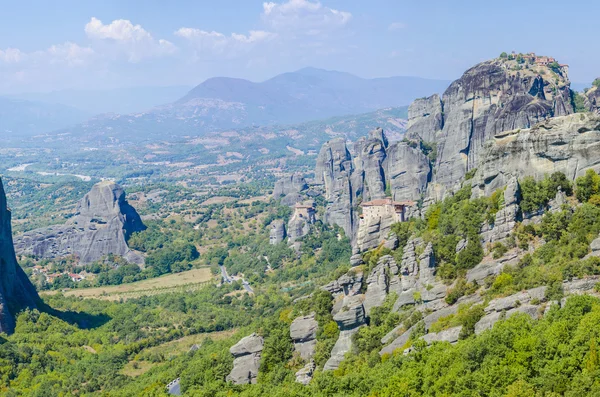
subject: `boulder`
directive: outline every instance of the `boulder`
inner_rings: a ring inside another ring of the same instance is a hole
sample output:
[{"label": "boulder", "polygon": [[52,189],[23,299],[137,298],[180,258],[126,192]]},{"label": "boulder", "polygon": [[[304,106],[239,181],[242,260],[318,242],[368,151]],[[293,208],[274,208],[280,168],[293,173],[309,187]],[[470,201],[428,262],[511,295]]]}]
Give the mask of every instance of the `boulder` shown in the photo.
[{"label": "boulder", "polygon": [[314,355],[316,344],[316,338],[318,327],[318,325],[314,313],[308,316],[302,316],[295,319],[290,326],[290,336],[294,344],[294,350],[305,360],[310,360]]},{"label": "boulder", "polygon": [[255,333],[243,338],[236,344],[230,348],[230,353],[234,356],[233,369],[227,377],[226,380],[235,384],[243,384],[256,383],[256,378],[257,378],[260,365],[261,355],[264,344],[264,339]]},{"label": "boulder", "polygon": [[281,198],[287,195],[292,194],[298,194],[308,189],[308,186],[305,179],[303,175],[297,173],[284,177],[278,180],[275,184],[273,195],[275,199]]}]

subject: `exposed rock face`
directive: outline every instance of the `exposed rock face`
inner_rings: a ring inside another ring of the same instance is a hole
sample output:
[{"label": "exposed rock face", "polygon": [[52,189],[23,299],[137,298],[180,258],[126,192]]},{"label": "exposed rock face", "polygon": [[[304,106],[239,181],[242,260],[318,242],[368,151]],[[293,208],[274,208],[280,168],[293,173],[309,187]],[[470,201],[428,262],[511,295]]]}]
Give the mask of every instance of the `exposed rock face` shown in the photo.
[{"label": "exposed rock face", "polygon": [[308,385],[312,379],[314,374],[314,372],[316,369],[316,364],[311,360],[310,362],[306,364],[303,368],[296,372],[295,377],[296,375],[296,381],[304,385]]},{"label": "exposed rock face", "polygon": [[389,147],[387,151],[387,175],[389,179],[392,196],[395,201],[417,200],[423,196],[426,192],[428,184],[431,178],[432,169],[429,160],[422,150],[412,147],[408,142],[396,142]]},{"label": "exposed rock face", "polygon": [[227,377],[227,381],[236,384],[243,384],[256,383],[256,378],[257,378],[260,365],[260,359],[264,344],[263,338],[255,334],[243,338],[236,344],[230,348],[230,352],[234,357],[233,368],[231,372]]},{"label": "exposed rock face", "polygon": [[356,204],[356,191],[351,181],[354,168],[351,155],[343,138],[336,138],[324,144],[317,158],[317,162],[315,172],[315,183],[325,187],[325,197],[327,204],[324,222],[328,224],[334,224],[340,226],[351,239],[354,235],[355,229],[357,226],[357,217],[354,207]]},{"label": "exposed rock face", "polygon": [[284,220],[278,219],[271,222],[270,226],[269,237],[269,241],[271,245],[276,245],[284,241],[287,235]]},{"label": "exposed rock face", "polygon": [[376,266],[366,280],[367,288],[363,304],[366,316],[368,317],[372,309],[372,308],[381,306],[384,302],[389,292],[394,292],[398,293],[400,289],[399,269],[397,264],[392,256],[387,255],[380,258]]},{"label": "exposed rock face", "polygon": [[481,160],[481,167],[476,176],[477,182],[482,194],[489,195],[495,190],[508,184],[513,175],[517,175],[521,178],[531,176],[540,180],[544,175],[559,171],[564,173],[568,178],[573,179],[585,173],[587,169],[600,170],[600,133],[600,115],[579,113],[563,117],[551,118],[529,129],[507,131],[497,135],[489,143],[486,151]]},{"label": "exposed rock face", "polygon": [[537,66],[516,71],[504,61],[496,59],[479,64],[465,72],[461,78],[452,83],[443,96],[443,108],[444,112],[443,129],[439,134],[438,147],[437,172],[433,181],[446,188],[451,188],[465,176],[466,172],[479,166],[486,142],[502,132],[520,128],[528,128],[541,121],[553,116],[561,116],[574,113],[570,102],[569,80],[544,68],[544,74],[538,74]]},{"label": "exposed rock face", "polygon": [[479,320],[475,327],[475,333],[479,334],[484,331],[493,327],[496,322],[504,318],[507,318],[517,313],[525,313],[529,315],[533,318],[537,318],[538,309],[538,305],[545,300],[545,296],[547,287],[539,287],[525,291],[506,297],[491,300],[485,309],[486,315]]},{"label": "exposed rock face", "polygon": [[0,332],[13,333],[15,325],[14,316],[19,309],[27,307],[35,308],[39,298],[35,289],[22,269],[17,262],[13,245],[11,222],[11,213],[8,207],[2,182],[0,179]]},{"label": "exposed rock face", "polygon": [[429,97],[417,99],[411,103],[408,109],[408,123],[406,135],[407,139],[415,139],[427,142],[433,142],[437,141],[437,135],[442,130],[444,121],[443,112],[443,104],[438,94],[435,94]]},{"label": "exposed rock face", "polygon": [[357,193],[363,195],[364,200],[371,200],[385,198],[386,180],[386,170],[384,164],[385,160],[386,162],[388,141],[382,129],[379,128],[369,132],[368,137],[358,140],[355,145],[355,150],[356,156],[354,160],[355,166],[355,171],[352,180]]},{"label": "exposed rock face", "polygon": [[307,190],[308,186],[304,177],[300,174],[293,174],[293,175],[284,177],[276,182],[273,193],[273,197],[276,199],[281,199],[282,204],[290,206],[302,201],[303,197],[301,193]]},{"label": "exposed rock face", "polygon": [[338,339],[331,352],[331,356],[324,366],[323,370],[330,370],[337,369],[343,360],[346,353],[352,350],[352,337],[365,323],[365,313],[360,296],[353,296],[344,299],[344,308],[336,314],[334,318],[340,330],[340,334]]},{"label": "exposed rock face", "polygon": [[314,354],[316,345],[316,337],[318,328],[318,324],[315,318],[314,312],[313,314],[296,318],[292,323],[290,327],[290,336],[294,344],[294,350],[305,360],[311,360]]},{"label": "exposed rock face", "polygon": [[520,198],[520,187],[516,177],[512,177],[509,181],[504,192],[504,205],[496,214],[494,225],[491,229],[482,235],[482,240],[484,243],[488,242],[493,243],[504,239],[508,237],[520,219],[520,210],[519,206]]},{"label": "exposed rock face", "polygon": [[600,88],[595,86],[586,92],[585,97],[585,105],[588,110],[593,113],[600,114]]},{"label": "exposed rock face", "polygon": [[[398,310],[404,306],[419,303],[430,309],[437,309],[444,306],[443,300],[447,289],[445,285],[435,279],[435,260],[431,243],[425,247],[421,239],[410,239],[404,249],[402,261],[400,267],[401,280],[398,298],[394,306],[394,310]],[[417,246],[424,250],[421,255],[417,256]]]},{"label": "exposed rock face", "polygon": [[89,263],[99,260],[105,255],[110,254],[118,255],[133,263],[142,264],[144,258],[128,249],[126,240],[132,233],[146,229],[135,209],[126,201],[124,189],[113,182],[105,181],[94,185],[90,192],[85,195],[78,205],[76,213],[65,225],[53,226],[28,232],[15,239],[15,248],[18,254],[27,254],[42,258],[53,258],[71,255],[76,255],[81,263]]}]

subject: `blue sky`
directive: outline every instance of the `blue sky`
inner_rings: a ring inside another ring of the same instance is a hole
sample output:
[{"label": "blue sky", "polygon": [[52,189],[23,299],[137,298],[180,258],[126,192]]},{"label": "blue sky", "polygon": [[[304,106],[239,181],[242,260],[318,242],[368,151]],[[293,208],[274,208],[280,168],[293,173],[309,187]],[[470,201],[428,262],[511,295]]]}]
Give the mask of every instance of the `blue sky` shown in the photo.
[{"label": "blue sky", "polygon": [[0,12],[0,93],[82,88],[106,88],[146,85],[195,85],[212,76],[230,76],[259,81],[280,73],[310,66],[349,72],[365,77],[407,75],[446,79],[455,79],[468,67],[506,51],[535,52],[554,56],[561,62],[571,64],[571,81],[588,83],[600,75],[600,53],[597,47],[597,27],[594,21],[600,10],[600,1],[510,0],[500,2],[463,0],[458,1],[412,0],[277,0],[270,2],[247,0],[192,1],[124,0],[83,1],[79,0],[33,1],[3,2]]}]

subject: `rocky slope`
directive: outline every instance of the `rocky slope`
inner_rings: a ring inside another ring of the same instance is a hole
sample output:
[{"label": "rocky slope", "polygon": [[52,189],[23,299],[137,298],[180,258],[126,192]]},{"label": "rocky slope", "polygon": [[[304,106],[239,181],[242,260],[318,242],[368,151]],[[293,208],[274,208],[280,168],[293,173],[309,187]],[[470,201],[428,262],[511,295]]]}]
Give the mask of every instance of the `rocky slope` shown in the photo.
[{"label": "rocky slope", "polygon": [[113,182],[105,181],[97,184],[80,200],[75,215],[65,224],[34,230],[17,237],[14,244],[16,252],[20,255],[31,255],[41,258],[53,258],[74,255],[78,258],[80,263],[89,263],[99,260],[107,254],[122,256],[131,263],[142,264],[144,260],[142,256],[130,250],[126,241],[131,234],[146,229],[134,208],[126,201],[125,193],[122,187]]},{"label": "rocky slope", "polygon": [[7,205],[6,197],[1,179],[0,182],[0,332],[13,333],[15,325],[14,315],[19,309],[27,307],[35,308],[39,298],[35,289],[24,272],[18,264],[16,258],[13,244],[11,222],[11,212]]},{"label": "rocky slope", "polygon": [[[525,163],[524,172],[538,177],[546,173],[562,170],[572,179],[594,163],[593,157],[583,150],[583,142],[590,144],[595,138],[592,133],[579,136],[579,128],[595,130],[594,121],[587,116],[562,118],[573,113],[570,85],[566,68],[540,65],[528,61],[522,64],[514,60],[499,58],[476,65],[451,84],[441,97],[437,94],[416,100],[409,106],[406,140],[389,144],[382,130],[371,131],[367,137],[356,141],[352,155],[342,140],[330,141],[324,145],[317,160],[316,182],[324,184],[327,199],[326,222],[339,225],[351,236],[357,251],[363,251],[376,245],[385,238],[389,230],[382,220],[370,220],[359,234],[359,224],[356,213],[359,202],[381,198],[388,194],[396,201],[423,199],[426,205],[455,190],[468,172],[479,172],[478,183],[486,196],[499,186],[504,186],[514,176],[522,176],[518,171]],[[591,111],[596,111],[596,90],[591,89],[587,94],[586,104]]]}]

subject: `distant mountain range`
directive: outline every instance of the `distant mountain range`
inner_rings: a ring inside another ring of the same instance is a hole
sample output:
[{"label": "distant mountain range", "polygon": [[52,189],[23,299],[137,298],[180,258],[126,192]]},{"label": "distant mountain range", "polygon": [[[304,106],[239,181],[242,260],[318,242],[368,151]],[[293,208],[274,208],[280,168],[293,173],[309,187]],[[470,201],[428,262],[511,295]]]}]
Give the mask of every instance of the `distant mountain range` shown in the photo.
[{"label": "distant mountain range", "polygon": [[112,113],[125,114],[145,111],[155,106],[172,102],[183,96],[190,90],[189,86],[149,86],[145,87],[130,87],[101,90],[65,90],[41,93],[27,93],[11,96],[11,98],[55,104],[60,104],[77,108],[89,114],[89,116],[105,113]]},{"label": "distant mountain range", "polygon": [[2,97],[0,97],[0,138],[8,138],[28,136],[44,133],[70,125],[80,123],[90,117],[91,114],[76,108],[60,104],[51,104],[47,103]]},{"label": "distant mountain range", "polygon": [[397,77],[365,79],[347,73],[310,68],[306,68],[295,72],[281,74],[263,82],[257,83],[241,79],[220,77],[209,79],[194,88],[178,100],[166,105],[156,107],[144,112],[126,115],[101,115],[77,126],[60,131],[83,136],[101,136],[123,140],[134,140],[146,138],[166,138],[170,136],[201,135],[205,133],[256,126],[291,124],[332,117],[370,112],[378,109],[405,106],[416,98],[443,91],[448,85],[447,81],[426,79],[415,77]]}]

